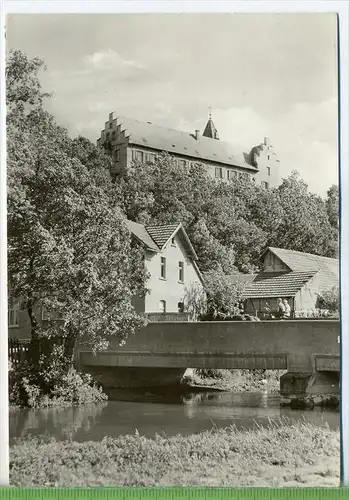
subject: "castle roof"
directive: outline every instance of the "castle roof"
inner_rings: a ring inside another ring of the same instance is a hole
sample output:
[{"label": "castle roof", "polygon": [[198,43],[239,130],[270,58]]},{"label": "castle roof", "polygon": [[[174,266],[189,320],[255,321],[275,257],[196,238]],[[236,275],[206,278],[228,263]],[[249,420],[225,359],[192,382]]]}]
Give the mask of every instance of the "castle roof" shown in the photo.
[{"label": "castle roof", "polygon": [[162,152],[165,151],[169,153],[193,158],[199,160],[206,160],[210,162],[230,166],[235,166],[258,173],[258,169],[251,164],[249,149],[219,140],[212,140],[212,138],[177,130],[156,125],[150,122],[145,122],[122,116],[116,117],[116,126],[121,125],[121,130],[125,130],[125,135],[128,139],[129,144]]},{"label": "castle roof", "polygon": [[203,136],[209,138],[218,140],[219,139],[218,132],[210,116],[203,133]]}]

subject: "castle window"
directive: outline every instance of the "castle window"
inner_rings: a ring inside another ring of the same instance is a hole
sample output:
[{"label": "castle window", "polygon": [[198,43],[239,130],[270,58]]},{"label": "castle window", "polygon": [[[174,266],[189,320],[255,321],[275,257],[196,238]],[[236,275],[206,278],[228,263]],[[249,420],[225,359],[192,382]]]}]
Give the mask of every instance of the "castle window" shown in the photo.
[{"label": "castle window", "polygon": [[221,179],[223,178],[223,168],[221,167],[216,167],[215,170],[215,177]]},{"label": "castle window", "polygon": [[111,121],[109,124],[109,128],[111,129],[113,125]]},{"label": "castle window", "polygon": [[143,162],[144,160],[144,155],[143,151],[133,150],[132,155],[133,159],[138,161]]},{"label": "castle window", "polygon": [[268,175],[269,177],[271,174],[271,168],[269,167],[267,167]]},{"label": "castle window", "polygon": [[116,149],[114,154],[114,158],[116,162],[119,162],[120,160],[120,150],[118,149]]},{"label": "castle window", "polygon": [[263,188],[267,189],[269,188],[269,184],[268,182],[262,181],[261,184]]},{"label": "castle window", "polygon": [[153,153],[148,153],[148,161],[150,162],[154,162],[155,160],[155,154]]},{"label": "castle window", "polygon": [[186,165],[186,160],[178,160],[178,165],[181,167],[185,167]]},{"label": "castle window", "polygon": [[236,179],[237,177],[237,172],[233,170],[230,170],[230,168],[227,172],[227,176],[229,180]]}]

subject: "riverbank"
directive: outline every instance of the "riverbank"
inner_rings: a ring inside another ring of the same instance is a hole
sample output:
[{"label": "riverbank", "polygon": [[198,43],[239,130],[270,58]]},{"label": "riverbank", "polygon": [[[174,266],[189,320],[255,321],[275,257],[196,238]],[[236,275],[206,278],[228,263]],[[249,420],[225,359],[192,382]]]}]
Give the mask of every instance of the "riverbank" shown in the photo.
[{"label": "riverbank", "polygon": [[212,389],[236,392],[257,392],[265,390],[272,393],[279,393],[280,389],[280,377],[287,371],[279,370],[240,370],[214,369],[196,370],[188,369],[184,377],[183,381],[190,386],[194,388],[206,387]]},{"label": "riverbank", "polygon": [[292,424],[287,420],[271,422],[268,428],[257,427],[252,430],[238,430],[234,427],[214,430],[188,436],[177,436],[169,438],[160,436],[151,439],[137,434],[104,439],[100,442],[46,441],[28,439],[18,441],[10,448],[10,480],[12,486],[33,487],[113,486],[207,486],[218,487],[229,486],[290,487],[339,487],[339,464],[340,460],[339,431],[300,422]]}]

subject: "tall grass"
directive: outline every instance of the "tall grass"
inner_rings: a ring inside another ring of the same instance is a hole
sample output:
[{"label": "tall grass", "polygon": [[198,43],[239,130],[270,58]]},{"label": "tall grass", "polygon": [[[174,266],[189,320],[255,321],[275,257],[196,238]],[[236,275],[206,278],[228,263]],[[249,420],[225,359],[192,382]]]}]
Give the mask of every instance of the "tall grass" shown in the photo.
[{"label": "tall grass", "polygon": [[304,422],[292,423],[285,419],[270,422],[267,428],[257,427],[251,430],[239,430],[234,426],[224,429],[215,429],[186,437],[180,435],[170,438],[158,435],[151,439],[137,434],[104,439],[100,442],[47,441],[36,439],[27,439],[16,442],[10,452],[10,477],[12,486],[47,486],[54,487],[77,486],[110,486],[114,485],[135,486],[197,485],[208,486],[331,486],[339,486],[339,432],[332,430],[327,426],[320,427]]}]

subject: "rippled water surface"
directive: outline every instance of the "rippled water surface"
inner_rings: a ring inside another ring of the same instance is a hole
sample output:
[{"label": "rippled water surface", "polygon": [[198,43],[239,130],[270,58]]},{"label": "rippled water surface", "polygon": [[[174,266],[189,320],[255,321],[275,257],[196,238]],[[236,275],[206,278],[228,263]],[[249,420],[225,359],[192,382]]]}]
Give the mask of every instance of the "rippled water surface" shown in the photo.
[{"label": "rippled water surface", "polygon": [[80,407],[33,410],[16,410],[10,414],[10,439],[33,435],[50,436],[59,439],[73,439],[78,441],[99,440],[106,436],[116,436],[138,432],[143,435],[151,437],[157,433],[169,436],[178,434],[187,435],[218,427],[225,427],[233,424],[240,428],[251,428],[258,424],[263,426],[268,425],[270,419],[288,418],[295,421],[300,419],[320,425],[327,425],[336,430],[339,426],[339,412],[328,410],[296,410],[280,408],[278,395],[265,393],[235,393],[214,391],[184,395],[159,395],[148,393],[144,395],[127,393],[120,394],[118,401],[110,401],[102,405],[89,405]]}]

